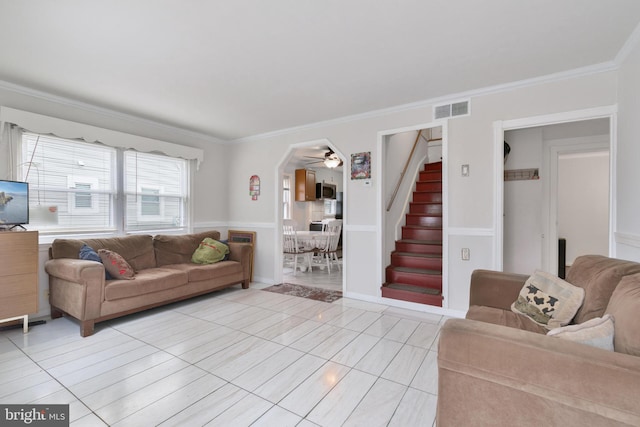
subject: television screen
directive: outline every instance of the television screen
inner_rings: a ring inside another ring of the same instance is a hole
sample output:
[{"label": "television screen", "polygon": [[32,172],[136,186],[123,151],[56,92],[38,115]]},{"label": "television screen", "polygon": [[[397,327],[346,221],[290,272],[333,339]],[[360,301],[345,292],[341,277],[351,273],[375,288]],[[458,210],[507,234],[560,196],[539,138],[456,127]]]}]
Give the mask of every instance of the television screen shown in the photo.
[{"label": "television screen", "polygon": [[11,225],[28,224],[29,220],[29,190],[28,183],[12,181],[0,180],[0,226],[5,225]]}]

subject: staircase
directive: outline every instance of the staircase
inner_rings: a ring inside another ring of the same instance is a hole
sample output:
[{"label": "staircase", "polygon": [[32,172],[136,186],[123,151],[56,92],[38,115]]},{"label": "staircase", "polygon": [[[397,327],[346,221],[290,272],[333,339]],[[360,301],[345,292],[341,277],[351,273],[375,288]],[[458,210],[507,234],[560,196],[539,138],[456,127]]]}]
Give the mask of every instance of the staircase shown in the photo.
[{"label": "staircase", "polygon": [[401,240],[396,241],[395,249],[391,255],[391,263],[386,269],[386,281],[381,288],[383,297],[442,307],[442,162],[426,164],[424,170],[420,172],[408,214],[403,227]]}]

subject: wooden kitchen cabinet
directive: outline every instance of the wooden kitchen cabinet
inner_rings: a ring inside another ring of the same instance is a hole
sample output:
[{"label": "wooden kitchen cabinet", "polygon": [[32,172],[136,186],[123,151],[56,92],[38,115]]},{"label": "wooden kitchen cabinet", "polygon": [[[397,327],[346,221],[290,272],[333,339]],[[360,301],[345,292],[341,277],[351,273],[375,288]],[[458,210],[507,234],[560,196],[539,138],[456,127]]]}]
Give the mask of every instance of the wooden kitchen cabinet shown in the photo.
[{"label": "wooden kitchen cabinet", "polygon": [[316,180],[315,171],[304,169],[297,169],[295,172],[295,201],[316,201]]},{"label": "wooden kitchen cabinet", "polygon": [[23,328],[26,333],[28,329],[28,315],[38,312],[38,231],[1,231],[0,236],[0,322],[18,319],[22,318],[24,323]]}]

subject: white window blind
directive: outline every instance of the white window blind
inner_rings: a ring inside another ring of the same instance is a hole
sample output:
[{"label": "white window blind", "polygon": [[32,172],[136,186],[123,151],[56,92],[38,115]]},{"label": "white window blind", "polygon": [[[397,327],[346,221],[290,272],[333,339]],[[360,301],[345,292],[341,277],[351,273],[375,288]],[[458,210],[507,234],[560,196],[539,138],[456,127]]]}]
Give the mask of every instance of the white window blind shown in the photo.
[{"label": "white window blind", "polygon": [[47,135],[23,133],[19,171],[22,180],[29,182],[30,192],[30,225],[42,230],[106,230],[114,228],[112,209],[116,192],[115,182],[116,164],[116,149],[102,145],[63,139]]},{"label": "white window blind", "polygon": [[160,229],[185,226],[185,212],[187,204],[188,165],[187,161],[160,155],[130,151],[125,151],[124,156],[125,195],[126,199],[126,230]]},{"label": "white window blind", "polygon": [[114,148],[105,145],[23,132],[19,163],[19,178],[30,183],[30,226],[45,232],[57,232],[74,233],[102,231],[129,232],[155,230],[181,230],[187,228],[190,164],[188,160],[161,155]]}]

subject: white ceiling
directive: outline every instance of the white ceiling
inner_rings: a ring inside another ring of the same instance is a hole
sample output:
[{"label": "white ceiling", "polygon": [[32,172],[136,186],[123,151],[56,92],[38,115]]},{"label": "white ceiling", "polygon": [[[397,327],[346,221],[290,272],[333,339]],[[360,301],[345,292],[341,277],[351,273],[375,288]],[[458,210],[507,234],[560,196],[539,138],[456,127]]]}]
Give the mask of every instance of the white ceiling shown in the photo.
[{"label": "white ceiling", "polygon": [[612,62],[640,21],[640,1],[636,0],[243,0],[226,1],[166,0],[116,0],[100,1],[72,0],[0,0],[0,80],[40,91],[224,139],[234,139],[441,97],[466,91]]}]

